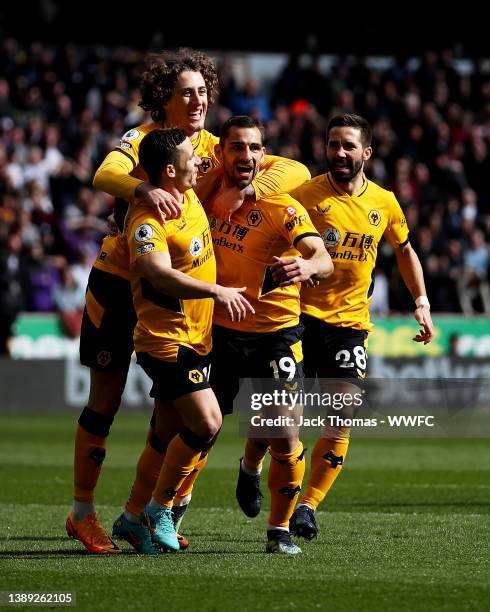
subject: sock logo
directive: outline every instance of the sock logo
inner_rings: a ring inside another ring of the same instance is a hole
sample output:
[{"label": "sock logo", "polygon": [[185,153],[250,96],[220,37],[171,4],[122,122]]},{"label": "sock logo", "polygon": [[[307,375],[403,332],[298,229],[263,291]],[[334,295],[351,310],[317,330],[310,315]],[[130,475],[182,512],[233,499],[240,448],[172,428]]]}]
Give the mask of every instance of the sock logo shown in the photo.
[{"label": "sock logo", "polygon": [[303,449],[300,455],[297,457],[296,462],[297,463],[303,460],[304,458],[304,456],[307,450],[307,448],[303,448]]},{"label": "sock logo", "polygon": [[93,461],[97,468],[98,467],[102,464],[105,458],[106,454],[106,453],[105,449],[101,448],[94,448],[89,454],[89,456]]},{"label": "sock logo", "polygon": [[335,468],[342,465],[343,463],[343,456],[336,456],[332,451],[328,451],[323,457],[326,461],[329,461],[332,467]]},{"label": "sock logo", "polygon": [[295,496],[299,493],[301,489],[299,485],[294,488],[286,486],[279,490],[279,492],[287,497],[291,500],[293,500]]}]

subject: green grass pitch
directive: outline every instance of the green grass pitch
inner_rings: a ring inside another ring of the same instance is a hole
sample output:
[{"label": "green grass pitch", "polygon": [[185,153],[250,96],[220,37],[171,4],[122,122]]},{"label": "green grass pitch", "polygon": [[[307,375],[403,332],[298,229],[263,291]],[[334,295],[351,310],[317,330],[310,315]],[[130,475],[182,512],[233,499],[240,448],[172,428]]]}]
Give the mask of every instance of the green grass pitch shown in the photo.
[{"label": "green grass pitch", "polygon": [[[344,471],[317,516],[321,532],[318,541],[301,544],[304,553],[293,559],[264,553],[267,512],[250,521],[239,512],[233,495],[243,440],[237,436],[237,422],[230,418],[195,489],[194,497],[181,529],[191,540],[191,548],[184,553],[153,558],[135,555],[124,542],[125,554],[111,558],[87,555],[79,543],[67,539],[64,528],[72,493],[72,446],[76,415],[0,416],[0,591],[75,591],[78,610],[207,611],[267,611],[312,610],[353,611],[484,610],[490,600],[490,440],[397,440],[353,439]],[[115,421],[97,496],[99,515],[108,530],[120,512],[133,478],[135,464],[144,439],[148,421],[146,415],[121,413]],[[314,441],[308,440],[305,445],[311,450]]]}]

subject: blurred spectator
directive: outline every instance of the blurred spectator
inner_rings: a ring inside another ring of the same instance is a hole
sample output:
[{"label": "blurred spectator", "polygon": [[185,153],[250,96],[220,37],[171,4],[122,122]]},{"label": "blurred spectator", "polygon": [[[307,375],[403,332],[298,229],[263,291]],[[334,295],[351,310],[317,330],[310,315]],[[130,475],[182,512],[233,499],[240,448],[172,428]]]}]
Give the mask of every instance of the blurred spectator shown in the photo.
[{"label": "blurred spectator", "polygon": [[56,287],[59,283],[59,271],[52,261],[48,260],[45,256],[44,249],[41,243],[36,242],[29,248],[27,257],[23,260],[21,269],[23,280],[24,292],[26,296],[25,309],[32,312],[49,312],[55,310],[54,293]]},{"label": "blurred spectator", "polygon": [[265,123],[271,119],[271,110],[267,97],[259,92],[259,84],[257,80],[252,78],[248,78],[243,88],[236,95],[232,96],[230,102],[233,113],[237,115],[250,115],[262,122]]},{"label": "blurred spectator", "polygon": [[390,313],[389,294],[389,285],[387,277],[381,269],[375,267],[373,281],[374,285],[370,307],[370,313],[373,315],[377,314],[386,315]]},{"label": "blurred spectator", "polygon": [[53,294],[54,303],[59,314],[62,328],[66,335],[71,338],[75,338],[79,336],[81,327],[82,318],[85,302],[85,284],[80,284],[71,267],[65,264],[61,270],[61,279],[59,284],[55,286]]},{"label": "blurred spectator", "polygon": [[462,309],[465,315],[470,315],[483,311],[486,315],[490,315],[490,290],[488,281],[489,265],[489,251],[482,231],[477,230],[471,234],[471,245],[464,255],[464,263],[463,272],[460,278],[459,287],[459,292]]},{"label": "blurred spectator", "polygon": [[12,327],[15,320],[16,316],[21,309],[23,301],[20,272],[20,255],[22,248],[22,238],[19,232],[12,232],[5,241],[0,238],[0,355],[9,354],[9,341],[12,335]]}]

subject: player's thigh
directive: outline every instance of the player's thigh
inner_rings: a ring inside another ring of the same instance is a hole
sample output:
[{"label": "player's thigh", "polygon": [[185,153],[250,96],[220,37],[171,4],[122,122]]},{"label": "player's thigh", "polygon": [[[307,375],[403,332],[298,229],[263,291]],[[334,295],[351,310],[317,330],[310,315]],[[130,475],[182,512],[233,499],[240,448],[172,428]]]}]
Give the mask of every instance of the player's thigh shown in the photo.
[{"label": "player's thigh", "polygon": [[251,361],[251,366],[254,377],[280,379],[286,379],[290,380],[303,378],[304,374],[303,369],[303,357],[302,342],[301,338],[303,330],[302,324],[263,336],[265,337],[263,343],[259,343]]},{"label": "player's thigh", "polygon": [[319,376],[327,376],[342,379],[347,379],[364,380],[366,375],[367,363],[367,334],[365,331],[346,328],[340,328],[331,340],[327,343],[328,355],[325,361],[321,362],[318,367]]},{"label": "player's thigh", "polygon": [[302,320],[305,329],[303,337],[303,343],[305,374],[306,378],[313,378],[317,376],[321,378],[351,379],[363,380],[365,378],[367,363],[367,332],[357,329],[334,326],[312,317],[303,316]]},{"label": "player's thigh", "polygon": [[356,398],[363,397],[363,383],[366,375],[367,359],[367,335],[365,331],[348,328],[336,328],[325,333],[326,357],[318,368],[318,375],[322,392],[330,395],[336,408],[330,412],[345,419],[353,418],[362,406]]},{"label": "player's thigh", "polygon": [[198,435],[206,439],[210,439],[216,435],[220,428],[222,423],[222,418],[221,411],[216,396],[211,388],[207,388],[187,394],[175,399],[173,403],[177,409],[185,426]]},{"label": "player's thigh", "polygon": [[172,402],[178,398],[193,392],[211,388],[208,377],[210,360],[210,355],[201,355],[189,347],[179,346],[176,361],[168,361],[157,358],[148,353],[142,352],[137,352],[137,360],[153,383],[149,395],[159,401]]}]

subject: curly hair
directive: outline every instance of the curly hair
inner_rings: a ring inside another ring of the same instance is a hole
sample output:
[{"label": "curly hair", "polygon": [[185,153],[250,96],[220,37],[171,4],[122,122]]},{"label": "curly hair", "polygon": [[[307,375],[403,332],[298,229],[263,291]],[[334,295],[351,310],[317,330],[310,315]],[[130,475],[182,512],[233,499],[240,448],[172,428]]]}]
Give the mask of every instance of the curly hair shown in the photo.
[{"label": "curly hair", "polygon": [[152,119],[156,121],[164,121],[166,115],[163,105],[167,103],[171,97],[177,80],[183,71],[201,72],[207,88],[208,102],[209,106],[214,102],[218,91],[218,78],[216,68],[212,60],[204,53],[185,48],[181,48],[174,52],[165,52],[158,54],[153,54],[148,57],[148,69],[143,73],[140,85],[141,100],[139,106],[146,111],[150,111]]}]

